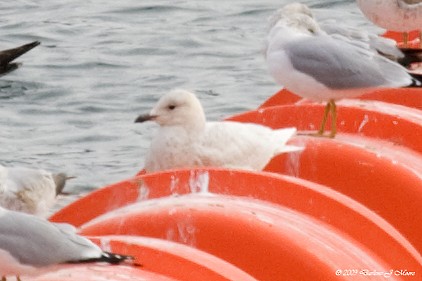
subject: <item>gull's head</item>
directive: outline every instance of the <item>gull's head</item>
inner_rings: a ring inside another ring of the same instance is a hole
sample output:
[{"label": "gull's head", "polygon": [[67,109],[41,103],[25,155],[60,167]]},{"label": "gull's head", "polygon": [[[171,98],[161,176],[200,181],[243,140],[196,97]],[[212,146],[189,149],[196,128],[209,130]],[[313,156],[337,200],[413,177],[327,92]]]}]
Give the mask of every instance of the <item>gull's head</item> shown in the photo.
[{"label": "gull's head", "polygon": [[303,14],[292,14],[280,19],[275,25],[268,33],[268,40],[271,40],[272,37],[278,34],[282,34],[286,39],[294,37],[324,34],[319,25],[315,19]]},{"label": "gull's head", "polygon": [[279,9],[271,15],[268,19],[268,30],[269,30],[273,27],[281,20],[287,20],[294,15],[300,15],[308,17],[313,19],[314,18],[313,14],[311,10],[307,5],[297,2],[293,3],[291,3],[286,5]]},{"label": "gull's head", "polygon": [[204,128],[206,120],[202,106],[196,96],[191,92],[184,90],[177,89],[169,92],[160,98],[149,114],[140,115],[135,121],[136,122],[154,121],[161,126],[177,126],[199,128]]}]

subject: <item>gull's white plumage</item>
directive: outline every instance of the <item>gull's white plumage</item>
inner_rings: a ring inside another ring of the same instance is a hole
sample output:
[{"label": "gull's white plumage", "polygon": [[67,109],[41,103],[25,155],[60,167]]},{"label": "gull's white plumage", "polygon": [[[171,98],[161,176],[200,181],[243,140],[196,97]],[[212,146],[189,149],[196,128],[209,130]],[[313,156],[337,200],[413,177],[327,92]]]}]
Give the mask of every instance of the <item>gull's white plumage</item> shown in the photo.
[{"label": "gull's white plumage", "polygon": [[175,168],[182,168],[208,166],[245,169],[252,170],[262,170],[272,157],[280,153],[301,150],[302,148],[286,145],[288,141],[296,132],[296,128],[273,130],[267,127],[255,124],[249,124],[225,121],[217,122],[207,122],[201,104],[193,93],[181,90],[174,90],[163,96],[149,114],[138,117],[137,122],[153,120],[160,124],[158,132],[153,139],[145,160],[145,171],[150,172]]},{"label": "gull's white plumage", "polygon": [[56,185],[53,174],[44,170],[38,169],[33,169],[21,167],[7,167],[0,165],[0,206],[12,210],[19,211],[43,217],[46,217],[50,208],[54,205],[57,193]]}]

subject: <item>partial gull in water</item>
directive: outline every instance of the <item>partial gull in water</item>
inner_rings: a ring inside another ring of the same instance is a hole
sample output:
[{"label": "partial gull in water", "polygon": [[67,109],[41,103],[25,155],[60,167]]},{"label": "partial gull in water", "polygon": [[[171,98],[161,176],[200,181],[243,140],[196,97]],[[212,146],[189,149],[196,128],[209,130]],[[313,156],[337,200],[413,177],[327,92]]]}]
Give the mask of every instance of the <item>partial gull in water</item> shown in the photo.
[{"label": "partial gull in water", "polygon": [[35,41],[15,48],[0,51],[0,75],[4,75],[16,69],[20,66],[20,63],[17,63],[13,62],[14,60],[40,44],[40,42],[39,41]]}]

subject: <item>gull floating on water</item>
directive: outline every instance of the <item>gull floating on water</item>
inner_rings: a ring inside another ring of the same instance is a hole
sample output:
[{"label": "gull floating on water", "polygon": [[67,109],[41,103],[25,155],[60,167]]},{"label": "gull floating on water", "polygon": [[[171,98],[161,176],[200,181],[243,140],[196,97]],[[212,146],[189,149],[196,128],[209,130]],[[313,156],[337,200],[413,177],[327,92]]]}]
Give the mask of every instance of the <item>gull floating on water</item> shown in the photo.
[{"label": "gull floating on water", "polygon": [[15,48],[0,51],[0,75],[4,75],[18,68],[21,65],[18,63],[13,63],[12,61],[19,57],[40,44],[40,42],[39,41],[35,41],[28,44],[23,45]]},{"label": "gull floating on water", "polygon": [[400,32],[404,32],[404,44],[407,45],[407,32],[414,30],[419,30],[420,34],[421,45],[422,47],[422,0],[385,0],[381,1],[377,0],[357,0],[357,3],[360,9],[367,18],[375,24],[388,30]]},{"label": "gull floating on water", "polygon": [[270,73],[276,81],[294,93],[304,98],[315,101],[327,102],[322,123],[317,135],[323,135],[328,115],[331,111],[332,118],[331,131],[329,137],[334,137],[336,133],[336,126],[337,114],[335,101],[339,99],[357,97],[372,89],[380,88],[403,87],[416,84],[420,86],[420,81],[416,81],[407,71],[404,67],[380,55],[367,43],[347,39],[343,36],[330,35],[323,31],[313,17],[301,12],[293,13],[289,8],[283,14],[283,9],[277,11],[278,18],[269,32],[267,38],[266,60]]},{"label": "gull floating on water", "polygon": [[132,259],[132,257],[103,252],[99,247],[89,240],[76,234],[74,227],[68,224],[60,223],[52,223],[44,219],[20,212],[10,211],[0,207],[0,276],[3,276],[2,280],[6,280],[6,276],[15,275],[20,280],[19,276],[24,275],[34,276],[42,274],[49,270],[53,270],[58,264],[71,263],[104,262],[115,264]]},{"label": "gull floating on water", "polygon": [[207,122],[202,106],[197,98],[193,93],[182,90],[173,90],[161,97],[149,114],[141,115],[134,122],[155,121],[161,126],[153,139],[145,160],[145,171],[150,172],[178,168],[184,168],[208,166],[256,170],[262,170],[272,157],[282,153],[302,150],[302,148],[286,145],[288,141],[296,132],[296,128],[290,128],[274,130],[267,127],[255,124],[250,124],[226,121],[216,122]]},{"label": "gull floating on water", "polygon": [[56,196],[61,193],[65,185],[67,179],[72,178],[63,173],[53,174],[44,170],[38,169],[33,169],[22,167],[7,167],[0,165],[0,206],[10,210],[19,211],[43,217],[46,217],[50,208],[52,207],[56,200]]}]

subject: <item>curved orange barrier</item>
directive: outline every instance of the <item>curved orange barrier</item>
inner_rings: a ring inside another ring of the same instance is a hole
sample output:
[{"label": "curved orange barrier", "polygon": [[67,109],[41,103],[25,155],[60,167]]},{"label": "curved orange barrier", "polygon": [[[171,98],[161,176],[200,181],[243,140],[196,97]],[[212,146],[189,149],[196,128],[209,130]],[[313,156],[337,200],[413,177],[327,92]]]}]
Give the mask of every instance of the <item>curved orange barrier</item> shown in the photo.
[{"label": "curved orange barrier", "polygon": [[151,280],[159,280],[168,281],[173,280],[182,281],[201,280],[228,281],[232,280],[257,281],[255,279],[238,268],[221,259],[199,250],[177,243],[153,238],[129,236],[120,236],[115,235],[111,236],[91,237],[91,239],[105,250],[134,256],[136,260],[136,265],[132,265],[128,264],[115,266],[103,264],[60,265],[52,271],[36,278],[37,281],[58,280]]},{"label": "curved orange barrier", "polygon": [[[336,277],[336,270],[348,268],[371,269],[376,268],[387,271],[391,268],[405,268],[415,271],[422,262],[422,258],[415,253],[410,253],[392,241],[391,236],[379,232],[380,236],[372,237],[373,243],[382,244],[384,250],[373,252],[374,244],[367,248],[356,241],[357,236],[351,237],[340,230],[332,227],[330,219],[338,221],[345,217],[357,224],[366,220],[358,216],[348,217],[351,212],[339,213],[337,207],[330,203],[324,207],[331,210],[326,222],[289,208],[278,205],[272,205],[267,202],[244,197],[211,196],[199,194],[185,196],[169,197],[135,204],[100,217],[81,227],[81,233],[87,235],[106,235],[112,233],[149,236],[167,239],[193,246],[226,260],[260,280],[346,280],[349,276]],[[361,226],[360,232],[364,231],[367,237],[374,235]],[[309,202],[309,197],[301,201],[301,206]],[[384,251],[387,246],[388,254]],[[365,276],[360,276],[364,281]]]},{"label": "curved orange barrier", "polygon": [[[422,252],[422,244],[419,238],[422,231],[422,226],[415,215],[422,212],[422,194],[420,190],[421,184],[422,164],[411,158],[399,158],[389,159],[388,151],[383,152],[381,158],[378,153],[363,150],[355,145],[342,143],[327,139],[302,138],[299,145],[306,145],[306,149],[299,155],[282,155],[273,159],[265,169],[277,173],[289,174],[326,185],[353,198],[375,211],[405,235],[418,250]],[[220,169],[208,169],[203,173],[199,170],[186,170],[149,174],[100,189],[64,208],[50,218],[54,222],[67,222],[79,226],[98,216],[118,208],[139,201],[199,191],[198,183],[204,182],[213,193],[252,197],[284,205],[289,206],[287,199],[297,202],[297,198],[286,196],[290,190],[299,190],[305,186],[309,187],[312,183],[299,181],[293,178],[278,177],[273,174],[260,174]],[[412,169],[395,162],[414,163]],[[281,185],[287,190],[280,199]],[[82,214],[81,209],[91,210]],[[321,186],[316,185],[315,189],[322,190]],[[338,225],[342,229],[346,229],[346,225]],[[352,235],[359,235],[358,231]],[[278,189],[273,191],[275,185]]]},{"label": "curved orange barrier", "polygon": [[[414,31],[409,32],[409,36],[408,40],[409,40],[408,44],[410,48],[415,48],[420,49],[419,36],[419,31],[416,30]],[[404,44],[403,41],[403,33],[401,32],[387,31],[387,32],[383,34],[383,36],[391,39],[395,40],[399,46],[402,46]]]},{"label": "curved orange barrier", "polygon": [[154,273],[137,269],[132,267],[119,265],[115,266],[105,265],[91,264],[88,265],[61,266],[61,268],[39,276],[27,278],[22,276],[25,280],[42,281],[69,281],[82,280],[86,281],[105,280],[125,281],[129,280],[134,281],[142,281],[146,280],[161,281],[177,281],[180,279],[175,279]]},{"label": "curved orange barrier", "polygon": [[[421,111],[401,106],[379,102],[374,102],[368,103],[356,100],[344,100],[338,103],[338,123],[337,128],[339,133],[345,133],[381,139],[389,141],[397,145],[401,145],[410,148],[417,152],[422,153],[422,116]],[[247,112],[227,118],[227,120],[242,122],[249,122],[261,124],[274,128],[297,127],[299,131],[314,131],[318,130],[323,115],[324,105],[320,104],[302,104],[296,105],[275,106]]]},{"label": "curved orange barrier", "polygon": [[[298,145],[306,145],[306,149],[299,155],[281,155],[274,158],[264,170],[277,173],[288,174],[328,186],[356,200],[376,212],[394,226],[413,243],[416,248],[422,252],[422,242],[420,235],[422,228],[418,214],[422,213],[422,159],[413,153],[390,144],[360,139],[347,142],[343,139],[339,141],[320,138],[302,138],[295,141]],[[358,146],[367,146],[369,151]],[[383,147],[377,150],[376,146]]]},{"label": "curved orange barrier", "polygon": [[123,236],[113,235],[111,236],[99,236],[90,238],[95,242],[108,250],[115,252],[134,256],[137,263],[141,264],[140,269],[168,277],[183,281],[198,280],[216,280],[225,281],[234,280],[255,281],[257,280],[240,269],[225,261],[200,250],[177,243],[169,241],[147,237],[133,236]]},{"label": "curved orange barrier", "polygon": [[144,192],[147,197],[150,193],[149,189],[144,188],[142,178],[132,178],[134,179],[125,180],[96,190],[83,197],[63,208],[59,210],[50,217],[49,220],[55,222],[62,222],[69,223],[77,227],[86,222],[98,216],[107,212],[142,199]]},{"label": "curved orange barrier", "polygon": [[[138,181],[142,181],[143,188],[149,190],[148,196],[143,195],[142,199],[153,199],[167,196],[209,191],[215,194],[227,194],[237,196],[256,198],[294,209],[329,224],[333,227],[346,233],[376,253],[382,253],[388,243],[390,249],[403,249],[397,251],[397,257],[389,252],[394,259],[402,255],[398,253],[402,251],[410,253],[416,252],[403,236],[383,219],[355,201],[330,189],[311,182],[271,173],[255,173],[244,171],[217,169],[198,169],[173,171],[151,174],[138,178]],[[114,194],[119,194],[118,202],[123,202],[127,199],[126,203],[120,206],[124,206],[134,202],[132,194],[140,191],[140,187],[131,185],[132,179],[126,182],[134,190],[130,192],[119,192],[124,184],[110,186],[95,192],[61,210],[52,220],[57,221],[66,221],[72,223],[75,219],[79,221],[78,212],[81,208],[90,210],[102,205],[111,199],[104,196],[111,193],[111,189],[115,189]],[[113,234],[113,232],[88,233],[84,224],[84,233],[91,235],[108,234]],[[372,235],[361,235],[366,229],[371,229]],[[419,230],[415,225],[414,236],[418,235]],[[120,228],[125,230],[125,224],[121,223]],[[142,204],[148,204],[148,200]],[[107,209],[109,213],[112,208]],[[159,224],[158,220],[153,222]],[[92,217],[94,219],[98,214]]]},{"label": "curved orange barrier", "polygon": [[[418,109],[422,109],[422,89],[418,88],[400,88],[398,89],[382,89],[369,92],[357,98],[361,100],[368,100],[381,101],[394,104],[401,105]],[[265,101],[259,108],[263,108],[273,106],[285,105],[294,104],[302,100],[300,97],[291,92],[286,89],[283,89],[278,92]]]},{"label": "curved orange barrier", "polygon": [[[265,169],[267,171],[293,175],[331,187],[351,197],[376,211],[401,231],[418,249],[422,252],[422,241],[419,237],[422,232],[422,226],[415,215],[422,212],[422,159],[420,154],[398,145],[403,145],[422,153],[422,116],[419,111],[386,104],[377,105],[372,104],[362,108],[357,106],[339,107],[339,115],[340,131],[357,134],[357,136],[340,135],[334,140],[319,138],[302,138],[296,143],[308,147],[302,154],[282,155],[273,159]],[[323,106],[309,105],[273,107],[250,112],[232,117],[230,120],[263,124],[274,128],[296,126],[300,129],[312,129],[311,124],[316,124]],[[389,141],[372,140],[358,135],[380,138]],[[353,106],[355,101],[350,101]]]},{"label": "curved orange barrier", "polygon": [[90,264],[88,265],[65,265],[61,266],[55,270],[36,277],[28,277],[22,276],[22,280],[41,281],[69,281],[82,280],[87,281],[104,280],[125,281],[129,280],[134,281],[142,281],[146,280],[157,281],[179,281],[179,279],[175,279],[165,276],[128,266],[116,265],[114,266],[108,265]]}]

